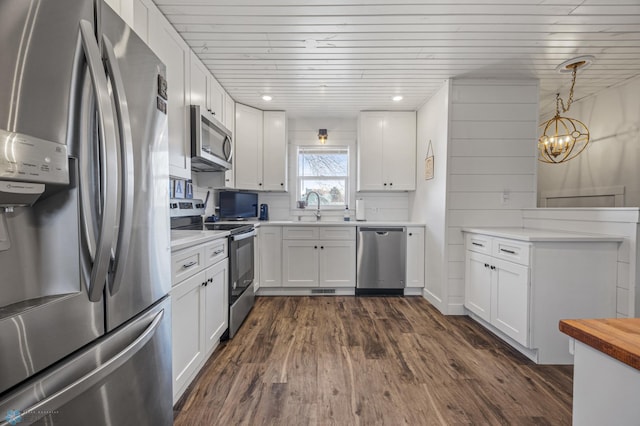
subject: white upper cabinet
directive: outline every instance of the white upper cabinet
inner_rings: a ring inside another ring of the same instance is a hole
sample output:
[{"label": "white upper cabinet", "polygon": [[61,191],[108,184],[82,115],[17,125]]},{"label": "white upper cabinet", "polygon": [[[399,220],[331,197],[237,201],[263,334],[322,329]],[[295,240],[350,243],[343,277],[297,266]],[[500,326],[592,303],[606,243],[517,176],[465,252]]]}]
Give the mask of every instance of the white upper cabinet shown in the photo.
[{"label": "white upper cabinet", "polygon": [[235,185],[237,189],[258,190],[262,190],[262,163],[263,119],[263,114],[261,110],[240,104],[236,104],[236,109],[235,156],[233,160],[235,175]]},{"label": "white upper cabinet", "polygon": [[263,111],[240,104],[236,104],[235,143],[235,156],[233,161],[235,173],[235,187],[239,189],[254,190],[287,191],[287,160],[286,115],[284,111]]},{"label": "white upper cabinet", "polygon": [[156,8],[151,15],[149,21],[149,44],[151,48],[166,65],[166,76],[168,88],[168,104],[167,108],[170,174],[175,177],[191,179],[191,159],[189,129],[188,106],[190,102],[190,90],[189,83],[190,73],[191,51],[187,45],[165,18],[164,18]]},{"label": "white upper cabinet", "polygon": [[287,191],[287,138],[286,113],[283,111],[263,111],[263,182],[262,189],[269,191]]},{"label": "white upper cabinet", "polygon": [[208,109],[220,122],[225,123],[225,116],[224,112],[225,102],[225,92],[223,88],[213,76],[209,74],[209,88]]},{"label": "white upper cabinet", "polygon": [[378,111],[371,112],[361,112],[359,118],[358,141],[358,172],[357,191],[406,191],[415,190],[416,182],[416,112]]},{"label": "white upper cabinet", "polygon": [[207,93],[209,73],[207,69],[195,54],[191,51],[190,58],[190,105],[198,105],[203,109],[208,109],[207,102]]}]

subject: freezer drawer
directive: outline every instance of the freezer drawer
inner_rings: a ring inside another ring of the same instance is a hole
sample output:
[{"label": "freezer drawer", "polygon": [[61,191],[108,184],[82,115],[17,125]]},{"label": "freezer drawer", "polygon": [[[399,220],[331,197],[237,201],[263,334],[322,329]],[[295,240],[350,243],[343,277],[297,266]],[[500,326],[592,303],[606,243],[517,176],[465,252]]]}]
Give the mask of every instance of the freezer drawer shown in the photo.
[{"label": "freezer drawer", "polygon": [[406,267],[406,227],[358,227],[357,234],[357,261],[356,294],[402,294],[405,287]]},{"label": "freezer drawer", "polygon": [[0,423],[3,426],[12,421],[25,424],[79,426],[88,424],[100,426],[133,424],[138,425],[171,425],[173,421],[171,381],[171,324],[170,299],[168,297],[113,332],[55,366],[32,378],[0,400],[0,413],[9,413]]}]

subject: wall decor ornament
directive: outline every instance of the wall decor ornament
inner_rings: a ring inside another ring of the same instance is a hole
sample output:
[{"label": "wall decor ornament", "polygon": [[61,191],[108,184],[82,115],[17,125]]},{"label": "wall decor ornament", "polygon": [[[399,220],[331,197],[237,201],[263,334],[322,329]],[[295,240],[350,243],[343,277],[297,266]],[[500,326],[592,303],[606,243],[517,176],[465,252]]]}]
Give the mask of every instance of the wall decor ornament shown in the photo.
[{"label": "wall decor ornament", "polygon": [[431,140],[429,140],[428,146],[425,159],[425,180],[429,180],[434,178],[434,156],[432,144]]}]

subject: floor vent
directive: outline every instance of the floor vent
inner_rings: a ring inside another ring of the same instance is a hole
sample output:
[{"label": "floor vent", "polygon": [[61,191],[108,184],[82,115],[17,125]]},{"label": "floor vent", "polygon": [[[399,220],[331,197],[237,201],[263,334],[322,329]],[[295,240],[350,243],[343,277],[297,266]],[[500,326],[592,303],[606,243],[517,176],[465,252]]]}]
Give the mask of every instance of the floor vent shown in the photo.
[{"label": "floor vent", "polygon": [[311,292],[313,294],[335,294],[336,290],[334,289],[312,289]]}]

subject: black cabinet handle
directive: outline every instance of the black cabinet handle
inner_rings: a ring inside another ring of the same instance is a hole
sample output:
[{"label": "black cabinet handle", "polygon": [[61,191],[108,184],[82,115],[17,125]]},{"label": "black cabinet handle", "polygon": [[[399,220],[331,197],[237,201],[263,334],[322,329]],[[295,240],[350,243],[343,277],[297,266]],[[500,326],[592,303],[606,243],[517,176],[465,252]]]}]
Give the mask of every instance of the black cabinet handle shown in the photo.
[{"label": "black cabinet handle", "polygon": [[394,184],[392,183],[388,184],[391,186]]},{"label": "black cabinet handle", "polygon": [[262,186],[262,183],[257,184],[260,186]]},{"label": "black cabinet handle", "polygon": [[382,184],[385,186],[387,186],[387,183]]},{"label": "black cabinet handle", "polygon": [[317,249],[318,247],[319,246],[314,246],[314,249]]},{"label": "black cabinet handle", "polygon": [[206,281],[202,283],[201,286],[206,286],[207,285]]},{"label": "black cabinet handle", "polygon": [[492,265],[490,268],[492,269],[490,270],[495,270],[496,268],[496,267]]},{"label": "black cabinet handle", "polygon": [[281,186],[284,186],[284,183],[280,183]]},{"label": "black cabinet handle", "polygon": [[488,268],[490,265],[486,263],[484,265],[485,268]]},{"label": "black cabinet handle", "polygon": [[324,249],[324,246],[319,247],[322,249]]},{"label": "black cabinet handle", "polygon": [[411,236],[414,234],[410,233],[407,235]]},{"label": "black cabinet handle", "polygon": [[512,250],[502,249],[501,247],[500,251],[503,252],[510,254],[511,254],[515,255],[516,253],[516,252]]},{"label": "black cabinet handle", "polygon": [[479,243],[473,242],[472,241],[472,245],[482,247],[484,247],[484,245]]}]

